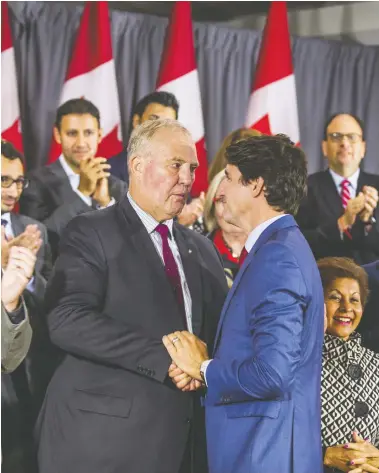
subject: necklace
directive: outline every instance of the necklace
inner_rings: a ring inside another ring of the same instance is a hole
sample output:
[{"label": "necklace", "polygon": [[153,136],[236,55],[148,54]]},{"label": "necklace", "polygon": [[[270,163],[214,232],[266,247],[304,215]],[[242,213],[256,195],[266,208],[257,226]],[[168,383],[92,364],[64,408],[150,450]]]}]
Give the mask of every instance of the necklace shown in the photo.
[{"label": "necklace", "polygon": [[225,245],[228,250],[232,255],[233,258],[237,259],[239,258],[239,254],[236,254],[226,241],[224,237],[223,236],[222,231],[221,233],[222,239]]}]

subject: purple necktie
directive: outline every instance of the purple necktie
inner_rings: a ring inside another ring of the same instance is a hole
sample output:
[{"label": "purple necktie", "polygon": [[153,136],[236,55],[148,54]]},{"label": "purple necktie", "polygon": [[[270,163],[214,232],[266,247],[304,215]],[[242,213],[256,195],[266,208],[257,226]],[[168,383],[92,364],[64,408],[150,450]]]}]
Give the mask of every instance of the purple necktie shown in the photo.
[{"label": "purple necktie", "polygon": [[187,327],[187,323],[185,313],[185,308],[181,280],[179,272],[178,267],[173,254],[168,242],[168,238],[169,230],[166,224],[159,224],[155,229],[161,236],[162,240],[163,252],[163,256],[166,274],[173,289],[177,300],[179,305],[180,310],[184,318],[185,323],[185,327]]}]

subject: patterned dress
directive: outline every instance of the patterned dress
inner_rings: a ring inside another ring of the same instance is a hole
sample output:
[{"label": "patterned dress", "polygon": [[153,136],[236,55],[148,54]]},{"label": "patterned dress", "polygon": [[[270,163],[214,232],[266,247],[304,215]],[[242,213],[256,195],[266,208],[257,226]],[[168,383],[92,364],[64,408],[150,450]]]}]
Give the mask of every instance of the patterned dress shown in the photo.
[{"label": "patterned dress", "polygon": [[361,336],[354,332],[347,341],[326,333],[323,350],[323,368],[321,396],[322,404],[322,443],[324,448],[353,441],[351,432],[355,431],[364,438],[371,442],[374,446],[379,447],[379,354],[365,348],[361,346]]}]

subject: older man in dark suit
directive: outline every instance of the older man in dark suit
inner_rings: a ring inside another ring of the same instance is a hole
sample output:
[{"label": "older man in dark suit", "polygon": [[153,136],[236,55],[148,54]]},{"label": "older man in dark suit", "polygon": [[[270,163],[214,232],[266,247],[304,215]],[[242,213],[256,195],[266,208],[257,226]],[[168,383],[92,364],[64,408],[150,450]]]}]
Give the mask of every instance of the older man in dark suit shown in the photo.
[{"label": "older man in dark suit", "polygon": [[21,197],[20,204],[22,213],[42,222],[46,225],[49,233],[49,239],[53,252],[54,260],[57,255],[60,236],[62,232],[72,218],[80,214],[96,209],[104,208],[112,205],[122,197],[127,191],[127,184],[110,175],[109,170],[110,166],[103,157],[96,157],[98,146],[102,138],[102,130],[100,124],[100,113],[95,105],[84,99],[73,99],[63,104],[58,108],[54,132],[55,139],[62,147],[62,154],[57,161],[50,165],[41,167],[29,173],[28,177],[30,184]]},{"label": "older man in dark suit", "polygon": [[76,471],[82,473],[132,472],[137,473],[201,473],[205,471],[204,433],[197,392],[198,382],[183,374],[183,391],[175,387],[168,374],[176,369],[161,341],[164,334],[185,328],[199,336],[212,347],[220,311],[227,292],[227,287],[220,256],[208,239],[178,224],[173,218],[182,210],[192,185],[198,164],[195,145],[188,131],[175,120],[146,121],[132,133],[128,151],[130,190],[126,197],[111,208],[77,217],[68,226],[47,292],[48,323],[51,340],[67,354],[50,383],[40,415],[37,430],[40,473],[66,473]]},{"label": "older man in dark suit", "polygon": [[378,204],[379,176],[367,173],[360,169],[360,165],[365,153],[365,140],[363,123],[359,118],[349,114],[336,114],[326,122],[324,140],[322,144],[323,152],[328,161],[329,169],[308,176],[308,196],[302,203],[296,218],[301,229],[307,239],[316,258],[331,256],[343,256],[352,258],[359,264],[367,264],[379,258],[379,209]]}]

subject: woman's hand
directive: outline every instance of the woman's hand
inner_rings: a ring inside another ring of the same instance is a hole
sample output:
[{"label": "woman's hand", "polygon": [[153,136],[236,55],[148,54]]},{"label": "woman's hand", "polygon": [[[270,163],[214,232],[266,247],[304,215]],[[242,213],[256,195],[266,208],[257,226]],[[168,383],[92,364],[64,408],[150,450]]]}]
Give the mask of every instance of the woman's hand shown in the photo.
[{"label": "woman's hand", "polygon": [[360,458],[362,459],[358,459],[354,460],[354,469],[349,470],[349,473],[379,473],[379,461],[373,460],[368,460],[365,458]]},{"label": "woman's hand", "polygon": [[[344,445],[338,445],[327,448],[324,459],[324,464],[332,468],[336,468],[344,472],[350,472],[355,464],[355,460],[361,459],[368,460],[363,457],[362,453],[356,451],[351,449],[347,449]],[[361,473],[360,471],[355,473]]]},{"label": "woman's hand", "polygon": [[[353,451],[360,452],[362,453],[362,458],[355,459],[350,463],[355,467],[348,472],[351,473],[379,473],[379,450],[369,442],[366,441],[355,432],[353,432],[353,439],[354,443],[348,444],[347,443],[346,447]],[[359,465],[358,469],[356,467]]]}]

